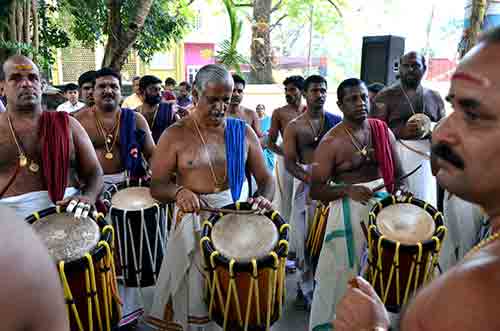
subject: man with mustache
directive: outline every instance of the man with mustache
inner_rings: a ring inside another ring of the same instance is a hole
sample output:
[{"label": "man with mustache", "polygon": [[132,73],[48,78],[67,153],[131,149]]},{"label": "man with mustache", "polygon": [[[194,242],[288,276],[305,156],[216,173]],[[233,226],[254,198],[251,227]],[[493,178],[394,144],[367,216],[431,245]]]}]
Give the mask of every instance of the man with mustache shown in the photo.
[{"label": "man with mustache", "polygon": [[227,116],[231,117],[238,118],[244,121],[254,130],[258,137],[262,137],[263,135],[261,131],[260,122],[257,115],[256,111],[248,108],[241,105],[242,99],[243,101],[244,90],[246,86],[246,82],[240,75],[233,74],[234,87],[227,114]]},{"label": "man with mustache", "polygon": [[[191,115],[178,121],[166,130],[160,139],[157,152],[152,161],[152,181],[151,188],[153,197],[164,203],[176,201],[176,213],[183,213],[167,243],[167,255],[164,259],[158,280],[156,294],[149,321],[158,325],[162,325],[173,320],[183,326],[183,330],[202,330],[210,327],[208,317],[207,306],[203,299],[203,278],[200,245],[201,221],[210,215],[206,212],[199,209],[207,206],[219,208],[239,200],[245,176],[246,167],[255,178],[259,188],[249,200],[255,209],[270,209],[274,190],[272,175],[268,172],[260,144],[255,132],[243,121],[225,116],[229,106],[233,89],[233,80],[230,74],[224,67],[217,65],[208,65],[201,68],[195,78],[193,94],[198,101]],[[172,181],[176,173],[176,182]]]},{"label": "man with mustache", "polygon": [[42,92],[40,74],[37,66],[25,56],[12,56],[2,65],[6,76],[5,92],[7,96],[7,111],[0,114],[0,141],[3,151],[0,157],[0,205],[5,205],[14,209],[18,215],[24,218],[35,212],[42,210],[56,203],[65,204],[70,201],[63,199],[72,197],[70,211],[77,205],[79,214],[90,209],[90,205],[95,203],[96,199],[102,188],[102,171],[89,138],[79,123],[65,112],[43,112],[41,102]]},{"label": "man with mustache", "polygon": [[[430,150],[429,131],[430,122],[437,122],[445,116],[444,103],[439,93],[423,87],[421,82],[427,68],[424,56],[416,52],[410,52],[401,57],[399,69],[400,81],[378,93],[374,100],[374,110],[372,116],[386,122],[398,140],[398,149],[404,171],[409,172],[420,164],[424,165],[417,173],[408,179],[409,190],[416,197],[436,206],[436,184],[431,172],[428,155]],[[420,116],[425,115],[430,121],[426,124],[423,119],[412,117],[416,114]]]},{"label": "man with mustache", "polygon": [[325,237],[319,258],[318,267],[315,275],[316,285],[311,315],[310,330],[321,330],[335,316],[336,305],[346,290],[346,280],[361,271],[363,250],[366,243],[360,223],[365,221],[371,206],[367,205],[377,192],[371,190],[387,183],[387,191],[394,192],[402,187],[403,183],[394,184],[394,178],[401,176],[402,172],[394,136],[385,123],[376,119],[367,119],[371,107],[368,90],[364,82],[354,77],[342,82],[337,89],[337,104],[344,116],[342,122],[329,132],[323,139],[315,153],[312,175],[311,197],[329,204],[330,210],[325,232]]},{"label": "man with mustache", "polygon": [[164,130],[174,123],[177,117],[174,111],[171,103],[162,102],[161,89],[161,85],[162,81],[158,78],[150,75],[146,75],[141,78],[139,82],[139,90],[145,103],[135,109],[144,116],[152,133],[153,139],[156,144]]},{"label": "man with mustache", "polygon": [[[420,290],[414,299],[405,309],[401,321],[400,330],[405,331],[430,330],[454,331],[483,330],[500,330],[498,293],[500,293],[500,213],[498,199],[500,192],[500,146],[498,142],[500,138],[500,68],[498,55],[500,51],[500,28],[496,28],[483,36],[479,42],[461,61],[452,77],[450,91],[447,99],[455,110],[433,131],[433,155],[435,159],[436,175],[439,184],[452,193],[465,200],[481,205],[490,217],[491,232],[489,237],[469,252],[464,260]],[[383,304],[371,286],[361,278],[356,278],[357,286],[350,286],[338,307],[336,319],[332,322],[336,331],[357,330],[388,330],[389,321]]]},{"label": "man with mustache", "polygon": [[311,167],[314,157],[314,153],[324,135],[333,127],[341,121],[341,117],[326,112],[324,106],[327,95],[327,82],[322,76],[312,75],[305,80],[304,86],[307,108],[306,112],[290,122],[285,130],[284,139],[284,155],[286,168],[294,177],[294,188],[292,208],[290,221],[291,227],[290,241],[296,250],[298,265],[301,272],[298,291],[298,304],[303,298],[307,310],[310,306],[313,292],[313,272],[311,262],[305,251],[305,244],[309,226],[312,220],[316,203],[310,200],[309,193],[309,186],[311,182]]},{"label": "man with mustache", "polygon": [[119,103],[121,96],[121,76],[110,68],[102,68],[96,72],[96,77],[93,95],[95,102],[94,106],[80,111],[75,116],[85,129],[90,137],[105,175],[104,180],[106,184],[113,184],[123,181],[127,172],[130,177],[142,177],[146,175],[143,166],[142,156],[149,160],[153,154],[155,146],[147,121],[140,113],[124,108],[120,108]]},{"label": "man with mustache", "polygon": [[[306,108],[302,103],[302,99],[304,88],[304,78],[301,76],[290,76],[285,79],[283,83],[285,90],[285,96],[287,105],[274,110],[271,119],[271,127],[268,134],[268,148],[277,155],[276,171],[277,193],[276,197],[279,211],[281,215],[285,220],[289,221],[291,213],[293,190],[293,178],[286,169],[282,146],[278,145],[278,137],[283,138],[285,129],[290,121],[302,114]],[[288,261],[286,266],[290,266],[290,270],[294,270],[295,267],[293,261]],[[295,248],[292,244],[290,251],[295,253]]]}]

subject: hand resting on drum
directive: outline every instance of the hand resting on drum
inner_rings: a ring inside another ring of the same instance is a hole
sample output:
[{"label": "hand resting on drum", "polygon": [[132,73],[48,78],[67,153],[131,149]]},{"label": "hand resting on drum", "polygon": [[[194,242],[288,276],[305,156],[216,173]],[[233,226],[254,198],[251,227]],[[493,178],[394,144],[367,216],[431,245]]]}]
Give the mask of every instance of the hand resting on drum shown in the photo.
[{"label": "hand resting on drum", "polygon": [[366,204],[373,196],[373,192],[370,188],[360,185],[350,185],[347,190],[347,194],[350,198],[363,204]]},{"label": "hand resting on drum", "polygon": [[337,307],[336,314],[336,319],[332,322],[335,331],[370,330],[386,330],[390,327],[390,322],[388,314],[381,300],[371,285],[361,277],[357,277],[350,282],[347,290]]},{"label": "hand resting on drum", "polygon": [[252,204],[252,209],[255,210],[259,210],[258,213],[263,213],[268,211],[272,209],[272,206],[271,202],[264,197],[262,196],[258,196],[256,197],[252,197],[248,199],[248,203]]},{"label": "hand resting on drum", "polygon": [[181,187],[177,192],[175,198],[177,207],[181,210],[182,213],[194,213],[199,214],[200,210],[200,201],[198,196],[193,192],[185,187]]},{"label": "hand resting on drum", "polygon": [[66,210],[70,213],[74,212],[74,216],[76,219],[83,218],[87,217],[92,207],[92,203],[88,197],[81,195],[83,196],[73,196],[57,202],[56,204],[62,206],[66,206]]}]

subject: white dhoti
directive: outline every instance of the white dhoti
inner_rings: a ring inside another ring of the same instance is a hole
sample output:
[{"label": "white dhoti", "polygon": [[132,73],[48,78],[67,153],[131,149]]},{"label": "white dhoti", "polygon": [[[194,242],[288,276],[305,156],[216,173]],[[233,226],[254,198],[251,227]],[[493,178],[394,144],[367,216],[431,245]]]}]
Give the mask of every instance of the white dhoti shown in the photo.
[{"label": "white dhoti", "polygon": [[[201,221],[209,214],[201,212],[201,215],[189,214],[185,215],[177,227],[171,234],[167,246],[167,251],[163,261],[156,287],[153,305],[149,314],[156,319],[165,320],[169,312],[173,314],[173,321],[182,325],[184,331],[197,330],[201,327],[208,329],[217,328],[214,322],[209,322],[207,306],[203,299],[204,281],[202,258],[199,243],[201,231]],[[231,192],[228,190],[215,194],[203,195],[203,199],[212,207],[220,208],[232,202]]]},{"label": "white dhoti", "polygon": [[[330,210],[323,244],[315,276],[316,284],[311,313],[309,329],[314,331],[331,330],[331,322],[335,317],[336,306],[346,291],[349,279],[355,276],[360,272],[361,264],[361,259],[366,242],[361,225],[361,221],[368,222],[368,214],[371,207],[370,204],[364,205],[349,198],[345,198],[330,202]],[[383,178],[371,182],[359,184],[372,189],[377,186],[383,184]]]},{"label": "white dhoti", "polygon": [[[0,200],[0,205],[3,205],[9,207],[15,211],[18,216],[24,219],[34,213],[50,207],[53,207],[54,205],[49,196],[48,191],[36,191],[23,194],[16,196],[7,197]],[[64,198],[70,197],[79,193],[79,190],[73,187],[68,187],[65,191]]]},{"label": "white dhoti", "polygon": [[487,217],[479,206],[461,199],[455,195],[450,194],[449,192],[445,191],[443,206],[445,224],[448,230],[439,256],[439,262],[442,272],[446,271],[462,259],[468,251],[476,245],[480,241],[481,231],[486,225]]},{"label": "white dhoti", "polygon": [[[290,222],[290,218],[291,214],[293,193],[294,178],[286,169],[284,157],[276,154],[277,160],[275,167],[277,184],[275,198],[276,196],[276,203],[278,211],[285,221]],[[293,245],[290,246],[290,251],[295,251]]]},{"label": "white dhoti", "polygon": [[312,260],[306,255],[306,244],[308,232],[314,217],[316,202],[310,199],[309,194],[310,187],[306,184],[298,179],[294,178],[293,197],[292,210],[290,220],[290,245],[295,247],[296,257],[299,269],[299,289],[307,299],[312,299],[312,294],[314,285]]},{"label": "white dhoti", "polygon": [[413,170],[422,163],[422,167],[415,173],[407,178],[409,191],[417,198],[437,207],[437,186],[435,178],[432,174],[429,156],[430,154],[430,140],[397,140],[397,149],[404,173],[407,173]]}]

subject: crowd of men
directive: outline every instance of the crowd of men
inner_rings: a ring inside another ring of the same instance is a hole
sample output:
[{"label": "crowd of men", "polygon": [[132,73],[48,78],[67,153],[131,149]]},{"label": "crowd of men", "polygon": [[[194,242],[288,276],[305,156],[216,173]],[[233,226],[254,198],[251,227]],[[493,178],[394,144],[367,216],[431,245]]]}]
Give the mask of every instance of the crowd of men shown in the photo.
[{"label": "crowd of men", "polygon": [[[202,208],[205,204],[218,209],[235,201],[248,201],[258,211],[276,209],[291,224],[290,253],[286,271],[298,271],[297,304],[311,312],[309,330],[388,330],[392,323],[381,300],[369,283],[359,276],[365,266],[362,258],[367,251],[361,221],[366,220],[372,201],[382,189],[398,197],[410,194],[432,205],[442,205],[449,234],[440,255],[441,272],[444,274],[420,291],[407,307],[401,319],[401,330],[495,330],[499,328],[495,291],[499,290],[498,194],[500,153],[496,139],[500,138],[500,29],[492,30],[461,62],[452,78],[451,90],[446,98],[455,110],[446,118],[444,103],[439,93],[421,86],[427,66],[424,56],[411,51],[400,58],[399,80],[386,88],[377,84],[368,86],[358,78],[346,79],[337,87],[337,106],[343,116],[333,115],[333,109],[324,109],[329,87],[326,78],[315,74],[305,78],[292,75],[283,82],[286,104],[266,116],[265,105],[259,105],[255,111],[242,105],[246,81],[219,65],[208,65],[200,69],[192,85],[169,78],[164,82],[152,75],[133,78],[133,95],[123,99],[121,75],[109,68],[83,73],[76,84],[67,84],[64,89],[65,102],[52,111],[43,110],[42,97],[45,89],[37,65],[24,56],[12,56],[3,63],[0,103],[5,109],[0,113],[0,221],[8,217],[20,219],[54,204],[66,206],[71,203],[82,211],[98,204],[104,188],[129,178],[147,178],[151,180],[151,194],[160,203],[175,203],[182,220],[169,240],[152,301],[146,313],[156,320],[174,321],[185,329],[213,328],[203,297],[203,274],[197,268],[201,262],[199,221],[208,215]],[[314,258],[305,246],[315,210],[330,206],[320,256]],[[15,323],[15,315],[9,315],[15,325],[47,324],[41,329],[63,330],[64,316]],[[40,289],[39,278],[27,274],[28,268],[21,267],[19,284],[10,288]],[[26,304],[28,293],[12,303],[48,314],[43,300]],[[48,282],[44,289],[51,302],[62,305],[58,286]],[[27,250],[26,265],[41,253],[36,243]],[[55,277],[48,271],[46,258],[38,259],[45,277]],[[1,250],[0,259],[12,261],[12,254]],[[406,179],[402,176],[420,165],[418,172]],[[437,181],[445,193],[439,202]],[[12,238],[3,230],[2,245]],[[471,255],[465,255],[487,234]],[[26,233],[26,228],[12,229],[13,233]],[[13,308],[2,298],[2,306]]]}]

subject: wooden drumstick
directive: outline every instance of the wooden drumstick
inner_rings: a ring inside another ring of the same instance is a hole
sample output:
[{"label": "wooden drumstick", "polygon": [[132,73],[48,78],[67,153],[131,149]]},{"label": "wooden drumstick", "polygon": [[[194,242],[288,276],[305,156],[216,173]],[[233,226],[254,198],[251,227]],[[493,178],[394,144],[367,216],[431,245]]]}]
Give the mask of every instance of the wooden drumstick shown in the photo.
[{"label": "wooden drumstick", "polygon": [[259,211],[255,210],[240,210],[230,209],[218,208],[204,207],[200,207],[200,210],[214,213],[233,214],[243,214],[241,215],[255,214]]}]

